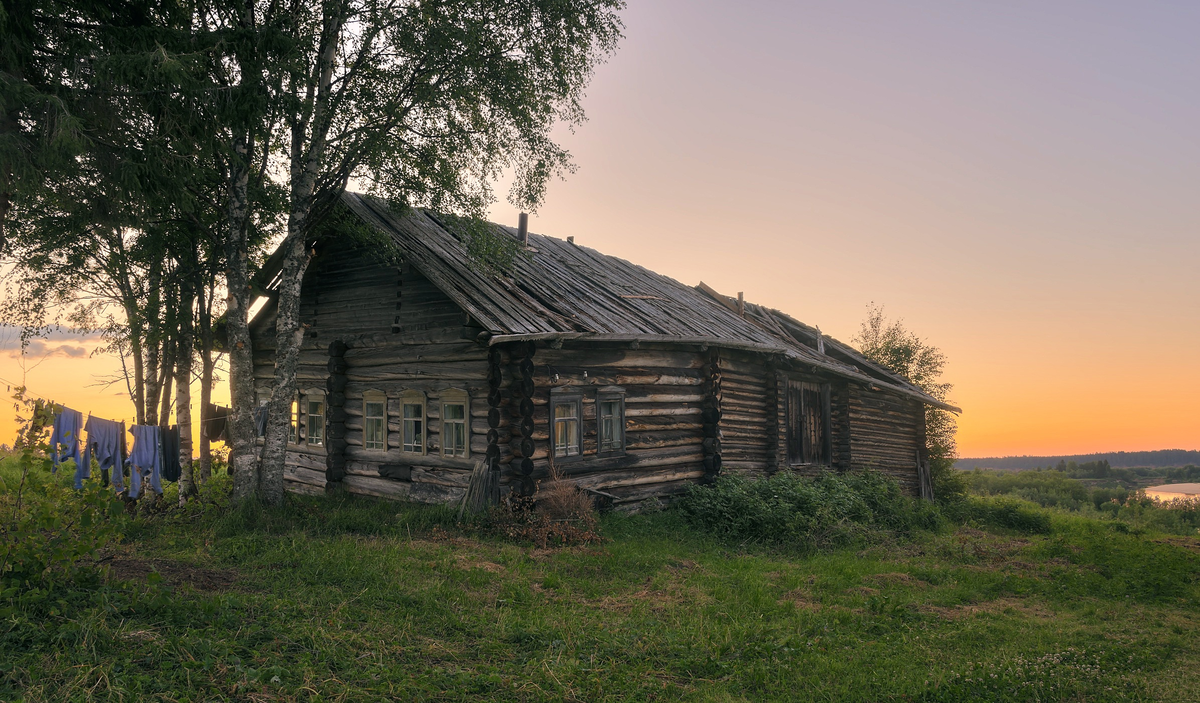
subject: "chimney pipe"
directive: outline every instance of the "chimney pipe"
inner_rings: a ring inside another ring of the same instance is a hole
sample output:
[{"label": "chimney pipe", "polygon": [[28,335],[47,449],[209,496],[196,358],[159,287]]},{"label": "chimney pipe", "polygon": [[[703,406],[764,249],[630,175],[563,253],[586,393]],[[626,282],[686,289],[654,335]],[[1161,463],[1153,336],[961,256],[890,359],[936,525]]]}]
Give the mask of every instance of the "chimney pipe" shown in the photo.
[{"label": "chimney pipe", "polygon": [[528,213],[520,212],[519,217],[518,231],[517,238],[522,245],[528,245]]},{"label": "chimney pipe", "polygon": [[745,318],[745,304],[743,292],[738,292],[738,299],[737,303],[738,313],[741,317]]}]

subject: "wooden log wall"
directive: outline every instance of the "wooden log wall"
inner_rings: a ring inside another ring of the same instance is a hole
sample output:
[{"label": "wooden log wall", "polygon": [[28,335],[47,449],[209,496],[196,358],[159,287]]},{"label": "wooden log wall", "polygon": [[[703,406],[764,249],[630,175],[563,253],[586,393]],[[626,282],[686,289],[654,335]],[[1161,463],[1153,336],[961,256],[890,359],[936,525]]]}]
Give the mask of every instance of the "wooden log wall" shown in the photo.
[{"label": "wooden log wall", "polygon": [[[514,344],[510,350],[509,376],[510,380],[510,415],[512,425],[509,458],[508,456],[509,476],[501,476],[508,489],[520,497],[531,497],[536,491],[536,481],[534,477],[536,458],[544,458],[548,453],[538,456],[538,434],[535,419],[535,400],[534,357],[537,347],[531,342]],[[549,437],[547,429],[542,438]]]},{"label": "wooden log wall", "polygon": [[760,477],[775,471],[778,452],[776,446],[779,423],[774,380],[768,365],[769,358],[756,354],[723,350],[720,357],[721,373],[721,415],[720,419],[722,464],[725,471]]},{"label": "wooden log wall", "polygon": [[847,470],[853,466],[851,441],[850,408],[850,390],[849,385],[844,379],[833,379],[831,385],[830,403],[831,407],[831,422],[832,448],[831,463],[834,469]]},{"label": "wooden log wall", "polygon": [[[285,473],[289,490],[312,492],[323,490],[327,482],[339,481],[346,490],[358,494],[432,502],[451,502],[463,496],[474,462],[497,455],[509,440],[507,422],[493,422],[494,396],[494,368],[505,357],[499,349],[493,354],[474,340],[462,339],[470,321],[458,306],[415,269],[382,260],[360,250],[345,249],[321,252],[306,276],[301,295],[301,321],[309,326],[297,364],[298,388],[324,387],[326,392],[326,445],[310,447],[303,441],[289,446]],[[468,457],[444,457],[441,453],[441,402],[446,392],[467,392]],[[270,390],[274,364],[274,313],[268,306],[254,323],[256,389],[263,399]],[[408,390],[425,395],[425,454],[404,453],[401,446],[402,396]],[[378,392],[386,398],[386,446],[382,451],[363,448],[364,394]]]},{"label": "wooden log wall", "polygon": [[488,386],[487,443],[486,456],[487,470],[494,475],[488,484],[497,489],[488,499],[492,505],[498,504],[502,453],[500,441],[503,433],[507,436],[512,435],[508,430],[509,424],[504,416],[505,400],[503,393],[503,370],[506,354],[501,348],[491,348],[488,354],[487,382]]},{"label": "wooden log wall", "polygon": [[704,389],[703,412],[704,428],[703,432],[704,466],[705,471],[704,482],[711,483],[721,474],[723,464],[721,435],[722,401],[722,375],[720,350],[711,348],[704,368]]},{"label": "wooden log wall", "polygon": [[346,424],[347,414],[345,408],[348,363],[344,357],[349,348],[343,341],[336,340],[330,343],[328,350],[329,358],[327,364],[328,376],[326,380],[326,454],[325,461],[327,481],[333,483],[341,482],[345,475],[347,442],[346,435]]},{"label": "wooden log wall", "polygon": [[[705,477],[705,410],[707,353],[644,345],[636,350],[627,345],[593,345],[575,347],[569,344],[560,350],[541,345],[532,359],[532,393],[529,404],[519,401],[530,414],[520,413],[515,417],[530,419],[532,432],[521,437],[533,441],[524,447],[532,450],[532,480],[541,480],[548,474],[550,451],[550,389],[568,387],[580,390],[582,397],[581,457],[555,462],[564,475],[582,488],[600,491],[613,496],[616,509],[634,509],[648,498],[669,497],[681,493]],[[625,454],[597,456],[597,391],[608,386],[617,386],[625,391]]]},{"label": "wooden log wall", "polygon": [[853,467],[876,469],[896,479],[905,493],[915,496],[921,495],[917,465],[923,449],[920,436],[924,423],[924,411],[920,403],[891,393],[868,390],[852,384],[849,388],[849,407],[850,439]]}]

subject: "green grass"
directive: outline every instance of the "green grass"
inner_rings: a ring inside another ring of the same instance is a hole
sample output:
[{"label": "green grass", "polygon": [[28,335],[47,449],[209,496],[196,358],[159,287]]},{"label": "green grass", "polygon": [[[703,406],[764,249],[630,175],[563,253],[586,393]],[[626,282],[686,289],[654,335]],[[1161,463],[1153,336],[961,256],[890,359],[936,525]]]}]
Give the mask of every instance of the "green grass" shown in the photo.
[{"label": "green grass", "polygon": [[450,510],[344,498],[294,498],[286,508],[226,511],[213,507],[140,519],[128,526],[124,543],[110,545],[106,579],[64,592],[60,601],[16,611],[0,622],[0,700],[349,700],[665,700],[720,701],[1200,700],[1200,539],[1132,530],[1122,524],[1035,508],[1049,526],[1039,532],[988,526],[946,528],[806,555],[785,547],[748,547],[697,532],[675,511],[639,516],[606,516],[601,545],[551,550],[505,542],[480,530],[454,527]]}]

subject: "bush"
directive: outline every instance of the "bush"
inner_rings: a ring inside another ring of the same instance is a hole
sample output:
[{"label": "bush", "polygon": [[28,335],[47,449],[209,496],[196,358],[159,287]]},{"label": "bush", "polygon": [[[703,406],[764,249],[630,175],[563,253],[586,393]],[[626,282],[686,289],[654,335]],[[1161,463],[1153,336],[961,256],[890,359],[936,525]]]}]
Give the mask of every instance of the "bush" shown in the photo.
[{"label": "bush", "polygon": [[842,474],[825,473],[814,479],[801,477],[789,472],[780,472],[766,479],[754,480],[737,475],[722,476],[713,485],[693,487],[676,505],[689,524],[729,540],[785,545],[805,551],[861,542],[874,536],[917,529],[935,529],[941,525],[940,513],[934,505],[903,496],[895,481],[875,472],[865,471]]},{"label": "bush", "polygon": [[999,527],[1029,534],[1046,534],[1051,532],[1051,523],[1050,514],[1027,501],[1011,497],[983,497],[973,496],[958,506],[951,517],[957,522]]},{"label": "bush", "polygon": [[[1125,522],[1134,527],[1152,529],[1170,533],[1192,535],[1200,531],[1200,509],[1185,501],[1172,504],[1161,504],[1146,497],[1143,491],[1121,487],[1091,487],[1072,477],[1072,469],[1076,475],[1085,471],[1068,464],[1066,470],[1031,470],[1015,472],[986,471],[980,469],[962,473],[976,496],[1020,498],[1043,507],[1088,513]],[[1130,469],[1103,469],[1103,462],[1083,466],[1088,474],[1105,473],[1111,477]],[[970,507],[955,511],[968,520],[973,519],[994,524],[987,515],[970,515]],[[1190,468],[1167,470],[1185,476]]]},{"label": "bush", "polygon": [[1088,487],[1081,482],[1057,471],[988,472],[977,469],[966,476],[974,493],[988,496],[1009,495],[1019,497],[1044,507],[1059,507],[1071,510],[1078,510],[1085,504],[1091,501]]},{"label": "bush", "polygon": [[951,458],[935,458],[930,460],[930,476],[935,500],[939,503],[954,503],[965,499],[970,490],[970,486],[964,473],[954,468],[955,460]]},{"label": "bush", "polygon": [[557,467],[551,462],[549,479],[539,484],[538,490],[532,499],[509,496],[504,502],[489,513],[488,526],[494,532],[513,540],[532,542],[543,548],[553,545],[592,544],[601,540],[598,530],[599,518],[592,498],[573,483],[564,479]]},{"label": "bush", "polygon": [[118,538],[126,519],[122,500],[95,480],[87,481],[82,492],[71,489],[61,477],[74,471],[71,462],[61,467],[57,476],[50,475],[48,460],[28,448],[20,454],[5,458],[5,470],[0,473],[0,504],[5,518],[0,524],[0,615],[9,615],[18,607],[34,607],[57,600],[61,593],[80,587],[90,588],[97,578],[96,557],[101,547]]}]

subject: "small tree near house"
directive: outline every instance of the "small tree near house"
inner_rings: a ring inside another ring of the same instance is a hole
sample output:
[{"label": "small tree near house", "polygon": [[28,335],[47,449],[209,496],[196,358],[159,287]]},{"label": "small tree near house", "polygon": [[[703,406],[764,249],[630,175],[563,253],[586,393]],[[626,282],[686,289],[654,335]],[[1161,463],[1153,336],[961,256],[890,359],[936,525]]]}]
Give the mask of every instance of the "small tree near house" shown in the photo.
[{"label": "small tree near house", "polygon": [[[947,360],[943,352],[907,329],[901,320],[887,320],[883,306],[872,303],[858,333],[852,340],[866,357],[900,374],[937,400],[947,403],[953,385],[940,380]],[[930,461],[930,469],[935,495],[939,500],[952,500],[965,494],[966,486],[955,472],[954,465],[957,455],[956,441],[957,423],[955,416],[949,412],[932,406],[926,406],[926,438]]]}]

